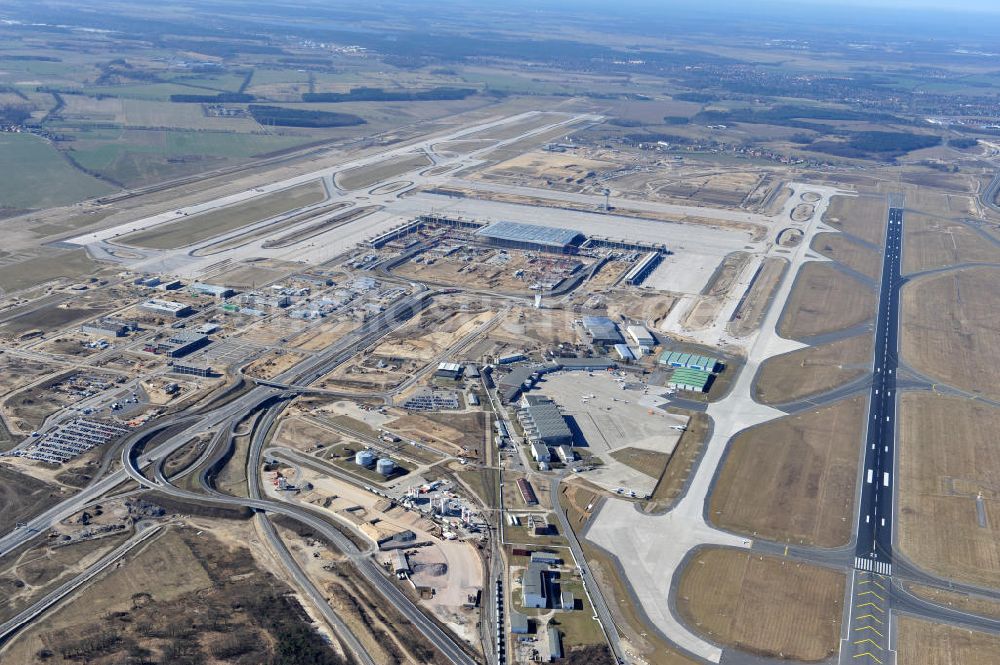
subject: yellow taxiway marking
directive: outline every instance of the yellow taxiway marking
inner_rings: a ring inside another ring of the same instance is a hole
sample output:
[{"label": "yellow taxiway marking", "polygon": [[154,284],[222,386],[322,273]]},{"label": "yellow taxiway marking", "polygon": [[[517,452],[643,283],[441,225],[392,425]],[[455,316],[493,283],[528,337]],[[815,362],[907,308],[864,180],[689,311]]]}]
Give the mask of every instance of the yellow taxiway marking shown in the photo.
[{"label": "yellow taxiway marking", "polygon": [[876,616],[869,614],[867,614],[856,618],[857,622],[866,619],[874,619],[877,623],[881,624],[884,622]]},{"label": "yellow taxiway marking", "polygon": [[858,609],[870,606],[874,608],[878,611],[884,614],[884,610],[875,604],[871,602],[865,602],[867,603],[856,605]]},{"label": "yellow taxiway marking", "polygon": [[858,597],[862,597],[868,595],[872,595],[880,601],[884,601],[884,598],[873,591],[868,590],[858,593]]},{"label": "yellow taxiway marking", "polygon": [[880,665],[882,665],[882,661],[873,654],[869,652],[865,652],[865,653],[853,655],[855,659],[867,656],[873,660]]},{"label": "yellow taxiway marking", "polygon": [[874,627],[869,625],[864,626],[853,629],[856,631],[870,630],[879,636],[884,638],[884,635]]},{"label": "yellow taxiway marking", "polygon": [[856,585],[860,586],[868,584],[873,584],[878,587],[884,591],[885,587],[878,582],[874,580],[864,580],[862,581],[858,581]]},{"label": "yellow taxiway marking", "polygon": [[882,646],[870,638],[865,638],[865,639],[853,642],[855,645],[859,645],[863,644],[868,643],[874,646],[881,651],[884,650]]}]

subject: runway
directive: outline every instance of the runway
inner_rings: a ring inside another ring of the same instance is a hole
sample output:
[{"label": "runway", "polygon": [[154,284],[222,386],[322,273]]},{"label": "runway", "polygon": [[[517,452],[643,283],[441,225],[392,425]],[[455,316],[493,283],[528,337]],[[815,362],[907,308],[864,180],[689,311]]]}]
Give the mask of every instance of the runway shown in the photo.
[{"label": "runway", "polygon": [[873,376],[869,406],[869,415],[856,547],[855,568],[888,576],[892,573],[893,464],[895,449],[896,387],[898,360],[899,290],[900,284],[900,256],[902,236],[903,211],[902,207],[889,207],[888,219],[876,331]]},{"label": "runway", "polygon": [[849,600],[849,619],[840,653],[839,663],[862,663],[876,665],[893,665],[896,661],[892,645],[889,599],[892,573],[893,479],[895,452],[896,389],[898,362],[899,296],[901,280],[900,270],[903,218],[902,202],[891,197],[888,215],[877,318],[871,389],[861,484],[855,553]]}]

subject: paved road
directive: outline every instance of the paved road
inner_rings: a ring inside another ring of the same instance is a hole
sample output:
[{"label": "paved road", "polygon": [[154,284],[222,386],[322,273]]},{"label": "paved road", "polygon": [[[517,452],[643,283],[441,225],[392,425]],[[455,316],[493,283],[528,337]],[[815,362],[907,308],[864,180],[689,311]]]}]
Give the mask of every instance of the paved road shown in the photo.
[{"label": "paved road", "polygon": [[601,625],[609,644],[611,651],[617,662],[622,663],[627,662],[621,645],[617,628],[607,603],[599,586],[594,579],[579,541],[567,518],[566,512],[562,508],[559,502],[559,486],[561,479],[558,475],[550,479],[550,495],[552,506],[560,524],[560,528],[567,540],[574,559],[581,572],[584,588],[594,608],[595,614]]},{"label": "paved road", "polygon": [[264,514],[260,513],[255,518],[272,549],[278,556],[286,570],[292,575],[296,583],[333,629],[344,644],[352,653],[357,662],[367,665],[375,665],[374,661],[352,631],[332,609],[326,599],[305,573],[280,539],[274,527]]}]

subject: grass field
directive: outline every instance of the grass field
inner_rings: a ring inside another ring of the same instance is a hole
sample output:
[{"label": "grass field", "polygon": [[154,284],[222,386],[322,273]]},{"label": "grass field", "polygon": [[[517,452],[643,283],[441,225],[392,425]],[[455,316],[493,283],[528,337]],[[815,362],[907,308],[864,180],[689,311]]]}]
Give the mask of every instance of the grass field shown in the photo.
[{"label": "grass field", "polygon": [[897,663],[909,665],[995,665],[1000,648],[1000,636],[968,630],[963,628],[935,623],[901,615],[898,619],[897,642]]},{"label": "grass field", "polygon": [[308,135],[274,135],[177,130],[85,129],[76,131],[71,155],[74,160],[85,168],[128,186],[141,185],[221,167],[256,156],[293,147],[316,140]]},{"label": "grass field", "polygon": [[653,511],[668,509],[679,497],[702,450],[708,433],[709,421],[707,416],[700,412],[692,412],[687,426],[670,456],[646,506]]},{"label": "grass field", "polygon": [[812,249],[848,267],[874,279],[878,279],[881,273],[882,259],[881,255],[867,246],[852,240],[847,234],[821,233],[815,236],[812,243]]},{"label": "grass field", "polygon": [[844,545],[850,540],[858,460],[864,425],[865,399],[857,397],[840,401],[816,411],[782,418],[741,432],[730,442],[727,456],[711,493],[709,517],[716,526],[733,531],[777,541],[829,547]]},{"label": "grass field", "polygon": [[968,391],[1000,397],[1000,329],[997,325],[996,313],[1000,307],[1000,292],[996,288],[1000,275],[1000,268],[975,268],[957,272],[933,276],[907,284],[902,291],[902,324],[901,357],[916,369],[941,381]]},{"label": "grass field", "polygon": [[[1000,449],[996,445],[996,432],[1000,431],[1000,409],[962,399],[922,393],[903,394],[901,412],[898,483],[900,508],[897,513],[900,550],[925,570],[950,578],[1000,588]],[[981,492],[985,526],[980,526],[976,496]]]},{"label": "grass field", "polygon": [[988,598],[945,589],[914,584],[908,584],[907,589],[913,594],[937,604],[955,608],[964,612],[969,612],[991,618],[1000,619],[1000,602]]},{"label": "grass field", "polygon": [[918,213],[907,212],[904,227],[903,262],[902,266],[904,273],[909,273],[967,262],[1000,262],[1000,247],[984,239],[976,232],[963,223],[941,219]]},{"label": "grass field", "polygon": [[17,523],[31,517],[54,504],[61,498],[57,487],[11,470],[4,465],[0,465],[0,521],[0,532],[9,533]]},{"label": "grass field", "polygon": [[427,156],[422,154],[405,155],[391,158],[376,163],[339,172],[335,175],[337,186],[347,190],[355,190],[368,187],[413,170],[430,165],[431,162]]},{"label": "grass field", "polygon": [[121,237],[119,241],[129,245],[159,249],[173,249],[190,245],[287,212],[323,201],[326,197],[325,189],[319,181],[314,181],[262,196],[237,204],[185,218],[180,221],[163,224]]},{"label": "grass field", "polygon": [[730,548],[707,548],[695,554],[682,574],[677,593],[678,611],[689,627],[714,641],[767,657],[816,662],[836,655],[839,644],[845,577],[843,573],[775,557],[765,557]]},{"label": "grass field", "polygon": [[779,323],[779,333],[786,338],[799,339],[846,329],[869,320],[874,316],[876,308],[876,294],[868,287],[826,263],[809,263],[800,270]]},{"label": "grass field", "polygon": [[861,376],[869,370],[872,350],[872,340],[870,335],[862,334],[831,343],[802,349],[770,358],[759,369],[756,385],[756,399],[767,404],[779,404],[786,403],[835,388]]},{"label": "grass field", "polygon": [[116,188],[82,172],[75,168],[48,142],[36,136],[25,134],[0,133],[0,171],[4,176],[0,181],[0,207],[26,209],[43,208],[68,204],[109,193]]},{"label": "grass field", "polygon": [[100,265],[91,260],[84,249],[62,251],[16,263],[10,264],[0,267],[0,288],[9,292],[30,288],[60,278],[76,279],[81,277],[94,275]]},{"label": "grass field", "polygon": [[825,223],[844,232],[879,245],[883,244],[888,209],[885,197],[865,196],[853,197],[835,196],[830,199],[830,204],[822,218]]}]

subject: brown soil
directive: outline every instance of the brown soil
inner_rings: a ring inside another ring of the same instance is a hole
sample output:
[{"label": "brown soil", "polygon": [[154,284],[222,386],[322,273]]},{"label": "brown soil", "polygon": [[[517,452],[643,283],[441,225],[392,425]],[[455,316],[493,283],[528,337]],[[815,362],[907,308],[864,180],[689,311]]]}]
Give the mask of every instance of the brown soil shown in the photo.
[{"label": "brown soil", "polygon": [[879,245],[883,244],[887,215],[887,202],[884,196],[868,196],[850,197],[837,195],[831,198],[829,206],[823,216],[823,221],[829,225],[847,233]]},{"label": "brown soil", "polygon": [[898,620],[897,641],[897,663],[909,665],[995,665],[1000,648],[1000,637],[989,634],[941,624],[937,624],[907,616],[900,616]]},{"label": "brown soil", "polygon": [[[1000,587],[1000,449],[996,445],[996,434],[1000,429],[1000,409],[966,400],[925,393],[905,393],[902,399],[900,418],[898,530],[901,550],[921,568],[947,578]],[[981,493],[986,526],[979,526],[976,498]]]},{"label": "brown soil", "polygon": [[902,290],[902,358],[916,369],[943,382],[971,392],[1000,397],[1000,328],[997,324],[996,312],[1000,309],[1000,292],[996,288],[1000,275],[1000,268],[976,268],[957,272],[931,276],[908,284]]},{"label": "brown soil", "polygon": [[677,594],[678,611],[688,626],[712,640],[763,656],[814,662],[836,655],[839,644],[845,577],[842,573],[776,557],[763,557],[748,552],[726,548],[706,548],[695,555],[683,572]]}]

